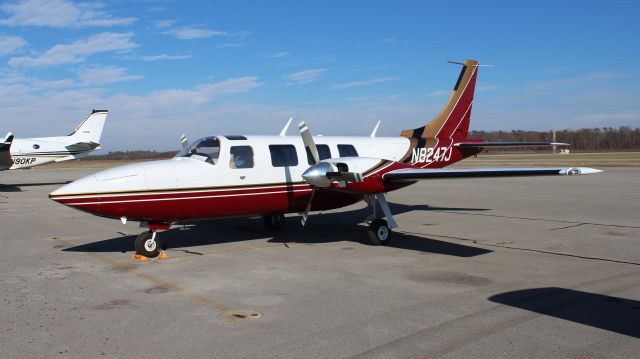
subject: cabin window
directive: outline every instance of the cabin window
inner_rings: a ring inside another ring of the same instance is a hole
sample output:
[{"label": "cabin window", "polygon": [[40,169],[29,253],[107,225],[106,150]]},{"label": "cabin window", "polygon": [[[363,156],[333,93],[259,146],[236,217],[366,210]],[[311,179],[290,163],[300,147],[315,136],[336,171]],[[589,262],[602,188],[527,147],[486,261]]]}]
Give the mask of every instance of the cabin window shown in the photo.
[{"label": "cabin window", "polygon": [[33,146],[33,150],[34,148],[36,150],[40,148],[41,147],[37,144],[33,144],[32,148]]},{"label": "cabin window", "polygon": [[271,162],[274,167],[279,167],[298,166],[298,159],[296,149],[294,145],[269,145],[269,148],[271,156]]},{"label": "cabin window", "polygon": [[358,153],[353,145],[340,144],[336,147],[338,147],[340,157],[358,157]]},{"label": "cabin window", "polygon": [[252,147],[248,146],[232,146],[230,149],[230,160],[229,164],[231,169],[254,168],[254,157]]},{"label": "cabin window", "polygon": [[[320,144],[316,145],[320,161],[321,160],[331,158],[331,154],[329,146],[325,144]],[[309,166],[314,164],[313,156],[312,158],[311,152],[308,147],[305,147],[307,155],[308,162]]]}]

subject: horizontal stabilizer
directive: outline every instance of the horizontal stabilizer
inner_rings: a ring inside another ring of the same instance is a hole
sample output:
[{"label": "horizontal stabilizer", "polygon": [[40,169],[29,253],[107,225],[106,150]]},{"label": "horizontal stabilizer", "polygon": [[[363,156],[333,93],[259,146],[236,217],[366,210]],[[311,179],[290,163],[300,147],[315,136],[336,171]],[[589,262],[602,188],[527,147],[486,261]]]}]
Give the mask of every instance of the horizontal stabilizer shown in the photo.
[{"label": "horizontal stabilizer", "polygon": [[91,142],[79,142],[72,144],[64,147],[71,152],[80,152],[91,151],[96,149],[99,148],[100,144],[99,143]]},{"label": "horizontal stabilizer", "polygon": [[463,142],[461,143],[455,143],[454,146],[461,148],[498,148],[521,147],[538,147],[561,146],[569,146],[569,143],[545,142]]},{"label": "horizontal stabilizer", "polygon": [[399,182],[403,182],[430,179],[455,178],[492,177],[542,176],[549,175],[577,175],[592,174],[602,172],[601,170],[587,167],[497,167],[493,168],[445,169],[400,169],[386,173],[383,177],[384,181]]}]

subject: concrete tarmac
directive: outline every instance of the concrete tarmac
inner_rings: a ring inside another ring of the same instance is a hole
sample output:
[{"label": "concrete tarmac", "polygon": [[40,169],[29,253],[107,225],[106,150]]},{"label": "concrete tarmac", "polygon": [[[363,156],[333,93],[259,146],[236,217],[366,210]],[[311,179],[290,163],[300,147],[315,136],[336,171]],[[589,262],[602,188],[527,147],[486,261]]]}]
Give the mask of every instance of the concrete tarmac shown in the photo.
[{"label": "concrete tarmac", "polygon": [[133,239],[142,230],[135,224],[95,217],[50,201],[47,194],[69,181],[96,171],[83,169],[42,169],[0,172],[0,358],[82,358],[102,356],[112,358],[266,358],[470,358],[633,358],[640,352],[640,169],[609,169],[596,176],[441,180],[425,181],[389,195],[399,225],[390,246],[370,246],[365,228],[358,224],[366,215],[363,205],[311,216],[305,229],[300,226],[298,216],[289,217],[282,232],[265,231],[261,219],[232,219],[190,223],[160,234],[168,242],[168,260],[133,262]]}]

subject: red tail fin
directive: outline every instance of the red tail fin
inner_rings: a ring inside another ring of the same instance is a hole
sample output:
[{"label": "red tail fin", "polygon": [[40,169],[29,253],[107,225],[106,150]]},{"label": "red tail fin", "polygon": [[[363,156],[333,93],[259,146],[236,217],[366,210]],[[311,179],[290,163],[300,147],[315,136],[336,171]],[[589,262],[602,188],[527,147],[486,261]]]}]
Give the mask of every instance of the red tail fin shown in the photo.
[{"label": "red tail fin", "polygon": [[453,91],[447,103],[440,113],[431,121],[424,126],[416,129],[402,131],[401,136],[418,140],[422,139],[435,142],[435,139],[463,139],[467,137],[476,81],[478,66],[478,61],[474,60],[466,60],[464,63]]}]

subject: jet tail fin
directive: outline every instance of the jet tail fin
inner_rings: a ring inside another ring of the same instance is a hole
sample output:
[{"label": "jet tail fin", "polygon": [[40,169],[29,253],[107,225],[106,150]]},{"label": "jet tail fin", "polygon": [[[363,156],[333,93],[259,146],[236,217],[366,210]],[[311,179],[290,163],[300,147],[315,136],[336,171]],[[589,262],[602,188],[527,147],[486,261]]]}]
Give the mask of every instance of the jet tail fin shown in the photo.
[{"label": "jet tail fin", "polygon": [[10,131],[4,139],[3,143],[0,143],[0,170],[4,170],[10,168],[12,165],[12,161],[10,151],[11,146],[14,136]]},{"label": "jet tail fin", "polygon": [[3,142],[3,144],[0,144],[0,148],[4,148],[4,146],[6,146],[10,147],[10,146],[12,143],[14,136],[10,131],[6,136]]},{"label": "jet tail fin", "polygon": [[108,111],[106,110],[93,110],[92,113],[68,136],[79,142],[96,143],[97,145],[100,141],[101,134],[107,117]]}]

